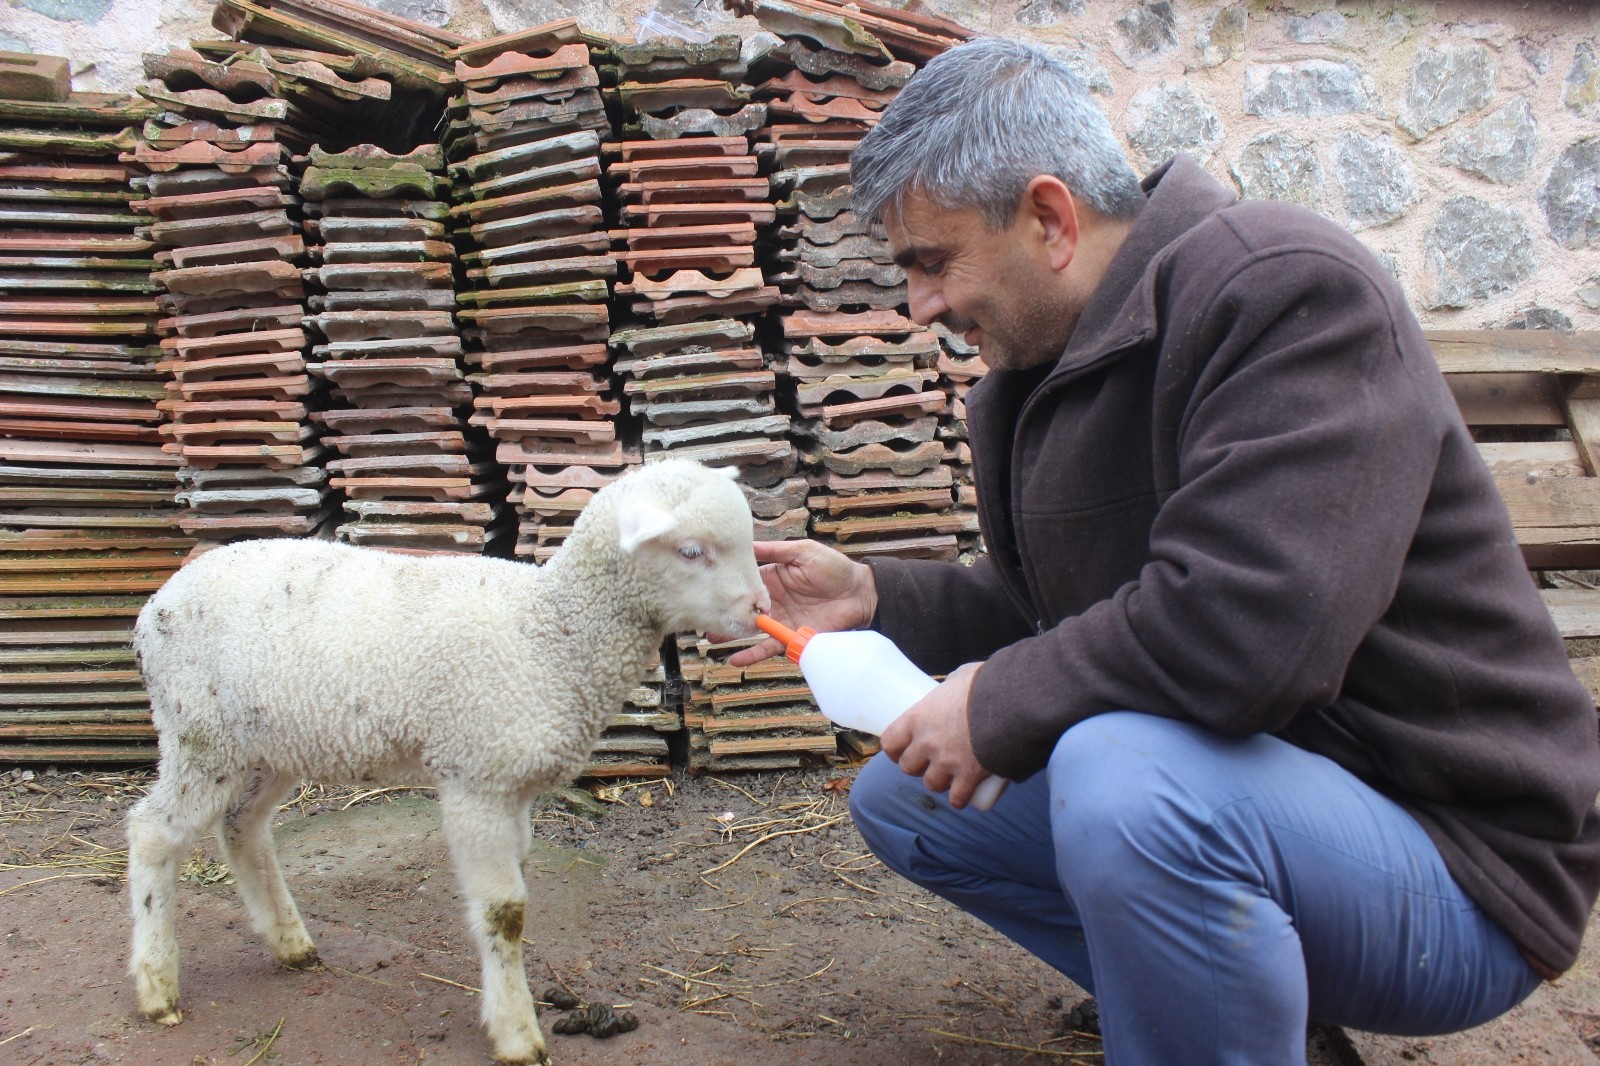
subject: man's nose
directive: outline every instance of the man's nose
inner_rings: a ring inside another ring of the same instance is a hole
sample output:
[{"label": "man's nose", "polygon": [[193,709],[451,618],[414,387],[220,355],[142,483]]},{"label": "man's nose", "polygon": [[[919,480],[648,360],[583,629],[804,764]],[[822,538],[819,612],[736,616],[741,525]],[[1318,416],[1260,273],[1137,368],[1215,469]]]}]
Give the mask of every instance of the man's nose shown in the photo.
[{"label": "man's nose", "polygon": [[947,312],[949,308],[943,297],[941,288],[915,271],[907,271],[907,300],[912,319],[920,325],[926,326],[930,325]]}]

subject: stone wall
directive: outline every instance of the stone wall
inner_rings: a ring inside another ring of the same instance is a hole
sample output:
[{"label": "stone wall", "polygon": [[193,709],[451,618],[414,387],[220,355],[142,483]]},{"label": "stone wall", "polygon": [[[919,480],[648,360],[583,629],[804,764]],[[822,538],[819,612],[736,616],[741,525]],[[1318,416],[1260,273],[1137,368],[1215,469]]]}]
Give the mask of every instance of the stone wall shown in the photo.
[{"label": "stone wall", "polygon": [[[978,31],[1030,38],[1056,49],[1083,75],[1125,138],[1136,167],[1149,168],[1174,151],[1187,151],[1247,196],[1287,199],[1313,206],[1356,232],[1402,281],[1424,324],[1434,328],[1521,327],[1600,329],[1600,4],[1547,2],[1513,5],[1485,0],[1283,0],[1001,0],[933,0],[925,6]],[[0,49],[69,56],[78,90],[128,91],[142,78],[139,57],[208,36],[211,5],[203,0],[0,0]],[[630,35],[640,14],[652,8],[709,32],[755,32],[754,21],[731,18],[715,0],[380,0],[371,6],[475,38],[573,15],[598,31]]]}]

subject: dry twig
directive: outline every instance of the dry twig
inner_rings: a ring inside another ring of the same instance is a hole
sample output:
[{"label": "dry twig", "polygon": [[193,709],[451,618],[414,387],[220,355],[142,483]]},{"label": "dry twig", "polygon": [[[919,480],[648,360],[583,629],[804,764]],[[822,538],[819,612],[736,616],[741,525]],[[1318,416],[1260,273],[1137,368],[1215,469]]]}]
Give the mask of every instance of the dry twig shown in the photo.
[{"label": "dry twig", "polygon": [[825,902],[851,902],[850,897],[810,897],[794,901],[776,910],[774,914],[781,914],[791,909],[808,903]]},{"label": "dry twig", "polygon": [[750,902],[755,898],[754,894],[743,899],[737,902],[713,907],[699,908],[693,908],[698,913],[709,913],[734,909]]},{"label": "dry twig", "polygon": [[434,975],[419,971],[417,976],[466,991],[471,994],[481,994],[481,989]]},{"label": "dry twig", "polygon": [[817,831],[842,821],[848,815],[840,815],[811,826],[775,831],[761,837],[747,845],[731,858],[709,869],[702,871],[702,875],[708,875],[730,867],[757,846],[772,839]]},{"label": "dry twig", "polygon": [[1071,1052],[1058,1050],[1036,1045],[1024,1045],[969,1036],[940,1029],[928,1028],[926,1032],[949,1039],[1002,1049],[1049,1056],[1066,1059],[1081,1066],[1096,1066],[1085,1059],[1103,1059],[1103,1052]]},{"label": "dry twig", "polygon": [[[583,997],[578,995],[574,989],[564,980],[549,962],[545,959],[545,964],[552,977],[561,988],[576,1000],[582,1003],[587,1001]],[[523,943],[530,943],[525,938]]]},{"label": "dry twig", "polygon": [[706,776],[706,780],[740,793],[752,802],[761,805],[761,801],[744,789],[725,780],[712,776]]},{"label": "dry twig", "polygon": [[76,873],[64,873],[36,879],[11,886],[0,891],[0,897],[26,887],[47,882],[64,879],[89,878],[98,878],[106,875],[100,874]]},{"label": "dry twig", "polygon": [[336,972],[376,984],[389,988],[399,988],[399,986],[391,982],[382,981],[367,975],[356,972],[342,967],[334,966],[327,967]]},{"label": "dry twig", "polygon": [[1011,1004],[1003,999],[993,995],[982,989],[964,980],[959,980],[956,985],[968,990],[984,999],[1003,1013],[1015,1014],[1015,1010]]},{"label": "dry twig", "polygon": [[251,1066],[262,1058],[271,1047],[281,1032],[285,1019],[281,1017],[276,1027],[268,1037],[263,1047],[249,1060],[243,1066]]},{"label": "dry twig", "polygon": [[380,795],[396,792],[408,792],[426,788],[431,791],[427,786],[394,786],[367,790],[358,792],[348,799],[338,810],[344,811],[358,803]]}]

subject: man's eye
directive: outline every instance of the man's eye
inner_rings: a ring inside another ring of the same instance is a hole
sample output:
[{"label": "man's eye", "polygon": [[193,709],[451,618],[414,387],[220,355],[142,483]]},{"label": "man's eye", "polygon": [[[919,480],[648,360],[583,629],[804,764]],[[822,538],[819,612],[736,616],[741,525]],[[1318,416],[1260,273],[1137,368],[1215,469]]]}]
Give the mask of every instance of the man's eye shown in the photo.
[{"label": "man's eye", "polygon": [[696,545],[684,545],[679,548],[679,553],[683,558],[691,560],[697,559],[701,557],[703,553],[703,549]]},{"label": "man's eye", "polygon": [[944,261],[940,260],[921,264],[921,269],[924,274],[930,276],[938,276],[944,271],[945,265]]}]

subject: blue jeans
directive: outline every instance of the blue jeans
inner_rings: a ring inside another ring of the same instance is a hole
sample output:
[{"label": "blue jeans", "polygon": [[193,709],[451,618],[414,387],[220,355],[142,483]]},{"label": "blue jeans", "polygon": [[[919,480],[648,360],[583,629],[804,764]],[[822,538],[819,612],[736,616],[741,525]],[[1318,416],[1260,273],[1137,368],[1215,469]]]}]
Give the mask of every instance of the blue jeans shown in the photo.
[{"label": "blue jeans", "polygon": [[1303,1064],[1308,1019],[1376,1032],[1419,1036],[1456,1031],[1488,1021],[1526,998],[1540,982],[1508,936],[1461,891],[1415,819],[1329,760],[1268,736],[1226,737],[1194,725],[1130,711],[1095,716],[1062,735],[1044,772],[1010,786],[991,812],[955,811],[881,754],[866,764],[851,791],[850,807],[863,838],[888,867],[965,909],[1052,965],[1099,1000],[1107,1064]]}]

